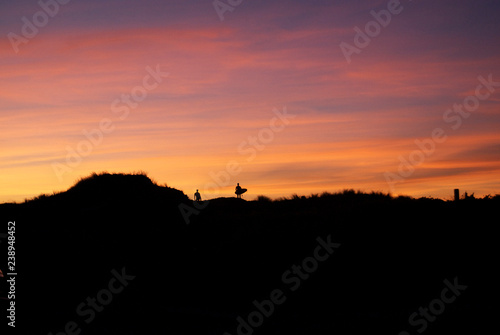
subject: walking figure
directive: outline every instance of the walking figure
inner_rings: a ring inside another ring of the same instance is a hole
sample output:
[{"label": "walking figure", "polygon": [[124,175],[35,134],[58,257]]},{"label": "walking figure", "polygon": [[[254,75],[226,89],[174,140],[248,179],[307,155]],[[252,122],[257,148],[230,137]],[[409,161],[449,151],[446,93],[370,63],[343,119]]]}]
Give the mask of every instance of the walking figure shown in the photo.
[{"label": "walking figure", "polygon": [[197,188],[195,195],[194,193],[195,202],[196,201],[202,201],[201,196]]}]

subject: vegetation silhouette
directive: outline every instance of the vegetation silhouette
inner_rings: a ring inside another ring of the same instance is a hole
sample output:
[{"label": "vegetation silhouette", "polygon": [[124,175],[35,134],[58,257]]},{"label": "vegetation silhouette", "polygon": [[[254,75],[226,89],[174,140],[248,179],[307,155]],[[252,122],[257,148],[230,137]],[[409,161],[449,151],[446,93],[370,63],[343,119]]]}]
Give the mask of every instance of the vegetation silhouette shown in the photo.
[{"label": "vegetation silhouette", "polygon": [[[20,204],[0,204],[1,221],[17,220],[19,272],[17,305],[22,306],[22,317],[18,324],[20,333],[43,334],[61,332],[68,321],[75,321],[84,333],[99,334],[236,334],[238,316],[244,317],[255,309],[252,302],[266,300],[273,289],[282,289],[288,299],[254,333],[340,334],[397,333],[412,327],[408,325],[408,316],[430,302],[442,288],[443,280],[456,278],[470,288],[425,333],[430,334],[476,332],[492,314],[489,290],[494,284],[493,266],[498,249],[492,218],[496,217],[500,201],[499,196],[455,202],[426,198],[395,197],[382,193],[367,193],[351,190],[272,200],[264,195],[253,201],[224,198],[215,199],[186,225],[179,210],[179,204],[192,205],[192,201],[181,191],[154,182],[143,173],[127,174],[99,173],[82,179],[65,192],[37,197]],[[283,272],[312,254],[319,238],[329,236],[342,247],[293,292],[282,280]],[[111,269],[123,269],[137,278],[98,313],[90,324],[77,313],[77,306],[107,287]],[[7,301],[0,299],[0,307],[5,310]],[[0,268],[5,269],[5,258],[1,258]]]}]

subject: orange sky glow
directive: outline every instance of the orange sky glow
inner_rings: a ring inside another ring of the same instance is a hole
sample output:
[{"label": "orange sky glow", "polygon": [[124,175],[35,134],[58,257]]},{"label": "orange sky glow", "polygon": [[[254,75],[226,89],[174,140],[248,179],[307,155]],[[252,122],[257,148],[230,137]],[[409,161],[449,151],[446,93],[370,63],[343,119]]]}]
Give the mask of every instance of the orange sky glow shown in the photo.
[{"label": "orange sky glow", "polygon": [[[500,11],[497,3],[467,1],[459,2],[401,1],[402,11],[348,63],[339,45],[344,42],[354,45],[355,29],[374,19],[369,12],[386,9],[388,1],[335,2],[244,2],[220,20],[210,1],[108,2],[69,3],[60,7],[58,13],[27,43],[19,45],[17,54],[7,36],[11,31],[21,36],[22,16],[31,18],[40,8],[36,1],[22,1],[2,6],[9,17],[0,26],[0,202],[20,201],[41,194],[66,190],[80,178],[95,172],[145,172],[156,181],[184,191],[191,197],[198,188],[204,197],[233,196],[236,182],[249,190],[245,198],[250,200],[261,194],[274,198],[353,189],[451,199],[454,187],[479,196],[500,194],[500,48],[497,42],[500,24],[493,13]],[[411,173],[400,174],[401,157],[409,162]],[[442,130],[439,142],[432,139],[436,128]],[[446,110],[465,103],[461,113]],[[416,142],[428,141],[426,149],[419,148]],[[400,176],[396,182],[387,179],[387,175]]]}]

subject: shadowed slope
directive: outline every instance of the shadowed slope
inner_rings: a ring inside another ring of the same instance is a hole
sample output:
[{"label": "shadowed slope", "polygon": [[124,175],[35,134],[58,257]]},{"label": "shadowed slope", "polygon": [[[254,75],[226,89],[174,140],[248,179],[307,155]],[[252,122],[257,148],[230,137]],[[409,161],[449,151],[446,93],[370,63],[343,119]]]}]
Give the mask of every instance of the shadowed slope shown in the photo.
[{"label": "shadowed slope", "polygon": [[[409,315],[439,296],[445,279],[452,280],[457,276],[460,283],[468,286],[467,291],[427,330],[426,334],[458,333],[463,329],[472,332],[488,318],[488,288],[495,277],[491,274],[497,249],[490,218],[496,215],[500,198],[452,202],[430,199],[393,198],[384,194],[347,191],[342,193],[268,201],[246,201],[239,199],[214,199],[186,225],[178,207],[180,203],[193,204],[181,191],[157,185],[144,175],[119,175],[101,174],[85,178],[66,192],[15,205],[0,205],[1,221],[17,220],[19,274],[19,313],[32,322],[19,322],[24,333],[36,334],[59,333],[69,321],[75,321],[84,333],[97,334],[237,334],[237,316],[245,317],[256,309],[252,302],[266,300],[273,289],[282,289],[288,299],[253,334],[334,334],[398,333],[402,330],[414,331],[408,323]],[[319,236],[325,240],[329,237],[342,246],[303,281],[295,292],[282,278],[285,272],[313,255]],[[107,288],[114,269],[135,277],[131,283],[87,323],[88,317],[78,314],[77,307]]]}]

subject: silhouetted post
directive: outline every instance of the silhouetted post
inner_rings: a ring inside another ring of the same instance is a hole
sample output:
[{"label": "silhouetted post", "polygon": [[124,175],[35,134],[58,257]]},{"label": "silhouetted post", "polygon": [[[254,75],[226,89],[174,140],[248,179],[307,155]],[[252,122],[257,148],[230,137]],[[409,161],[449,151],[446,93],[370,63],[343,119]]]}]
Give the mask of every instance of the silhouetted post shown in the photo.
[{"label": "silhouetted post", "polygon": [[459,201],[459,189],[454,189],[454,197],[455,199],[453,200],[458,201]]}]

